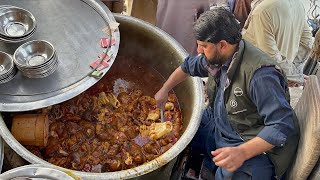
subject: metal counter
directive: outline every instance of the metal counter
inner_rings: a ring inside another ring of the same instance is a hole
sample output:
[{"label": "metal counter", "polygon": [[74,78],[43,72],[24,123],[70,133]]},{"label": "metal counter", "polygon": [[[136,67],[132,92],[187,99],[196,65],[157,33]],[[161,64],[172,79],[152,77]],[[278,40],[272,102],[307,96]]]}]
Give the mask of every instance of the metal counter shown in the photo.
[{"label": "metal counter", "polygon": [[110,30],[109,24],[116,21],[109,10],[101,1],[89,0],[31,0],[27,1],[15,0],[1,0],[0,5],[11,5],[23,8],[28,10],[35,16],[37,23],[37,28],[35,34],[28,40],[17,43],[11,43],[0,41],[0,50],[8,53],[12,55],[17,48],[22,44],[28,41],[35,40],[46,40],[52,43],[56,49],[58,57],[59,65],[56,71],[48,77],[40,79],[32,79],[24,77],[19,71],[14,79],[9,82],[4,84],[0,84],[0,112],[12,112],[33,110],[63,102],[78,95],[96,83],[99,79],[89,76],[94,70],[88,65],[93,61],[96,60],[101,53],[106,51],[110,48],[113,53],[113,56],[110,62],[109,67],[103,70],[104,74],[108,71],[115,59],[119,48],[120,36],[119,30],[111,34],[116,40],[115,46],[108,47],[108,49],[100,47],[100,38],[106,37],[110,38],[102,29],[106,27]]}]

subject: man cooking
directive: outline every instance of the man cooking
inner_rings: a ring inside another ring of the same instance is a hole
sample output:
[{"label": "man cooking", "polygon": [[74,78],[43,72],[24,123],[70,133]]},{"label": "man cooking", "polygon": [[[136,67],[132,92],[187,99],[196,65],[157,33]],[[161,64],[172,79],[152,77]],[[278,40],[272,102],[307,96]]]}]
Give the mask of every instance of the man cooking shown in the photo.
[{"label": "man cooking", "polygon": [[205,154],[204,166],[215,174],[215,180],[230,179],[236,180],[253,179],[278,179],[283,176],[295,154],[299,136],[299,130],[296,117],[289,103],[289,95],[286,78],[283,72],[273,59],[246,41],[242,39],[240,26],[232,14],[223,8],[215,8],[203,13],[194,25],[194,32],[198,45],[197,51],[201,54],[195,57],[187,57],[182,65],[176,69],[155,96],[158,106],[163,105],[167,100],[168,92],[177,85],[190,76],[208,77],[208,89],[209,105],[204,111],[199,129],[192,141],[192,154]]}]

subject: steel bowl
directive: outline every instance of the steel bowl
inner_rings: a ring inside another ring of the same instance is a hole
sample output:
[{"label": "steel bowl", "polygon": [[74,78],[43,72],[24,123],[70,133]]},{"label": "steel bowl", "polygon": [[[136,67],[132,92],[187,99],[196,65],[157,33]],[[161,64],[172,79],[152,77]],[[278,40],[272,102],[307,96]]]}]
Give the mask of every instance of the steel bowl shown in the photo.
[{"label": "steel bowl", "polygon": [[5,6],[1,8],[0,9],[0,35],[4,36],[5,37],[16,38],[20,38],[26,36],[32,32],[36,27],[36,20],[34,16],[28,11],[22,8],[6,6]]},{"label": "steel bowl", "polygon": [[7,53],[0,51],[0,78],[3,74],[4,75],[11,71],[14,65],[12,56]]},{"label": "steel bowl", "polygon": [[44,64],[46,63],[53,58],[55,51],[54,46],[50,43],[48,41],[40,40],[33,40],[35,41],[30,41],[23,44],[19,47],[16,50],[13,56],[13,60],[15,64],[19,67],[39,67]]}]

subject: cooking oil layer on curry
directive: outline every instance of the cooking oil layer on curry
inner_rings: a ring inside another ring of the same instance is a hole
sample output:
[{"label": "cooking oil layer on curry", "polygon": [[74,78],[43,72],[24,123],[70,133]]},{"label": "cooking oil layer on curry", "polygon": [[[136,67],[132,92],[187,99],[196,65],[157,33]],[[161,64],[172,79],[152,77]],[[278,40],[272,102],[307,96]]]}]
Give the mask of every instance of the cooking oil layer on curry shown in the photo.
[{"label": "cooking oil layer on curry", "polygon": [[119,62],[112,67],[106,76],[91,88],[78,96],[66,102],[47,108],[43,111],[49,115],[50,124],[48,146],[41,148],[31,147],[27,147],[31,152],[53,164],[67,168],[81,171],[94,172],[117,171],[132,168],[154,159],[168,150],[180,137],[182,125],[181,112],[176,96],[172,91],[169,95],[165,108],[165,116],[166,122],[160,123],[160,111],[157,107],[153,96],[162,85],[163,79],[159,73],[140,64],[128,65],[120,56]]}]

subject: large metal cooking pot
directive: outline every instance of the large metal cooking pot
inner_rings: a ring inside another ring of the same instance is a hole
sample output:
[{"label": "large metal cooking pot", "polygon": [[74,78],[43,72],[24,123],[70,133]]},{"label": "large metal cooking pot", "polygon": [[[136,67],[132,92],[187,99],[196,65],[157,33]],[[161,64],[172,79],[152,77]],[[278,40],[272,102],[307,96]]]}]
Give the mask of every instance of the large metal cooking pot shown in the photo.
[{"label": "large metal cooking pot", "polygon": [[[132,17],[116,14],[115,17],[120,24],[121,43],[120,44],[119,54],[123,54],[128,57],[137,57],[150,67],[155,69],[166,79],[183,61],[187,54],[185,50],[172,38],[164,32],[150,24]],[[201,82],[199,78],[189,78],[174,89],[179,101],[182,110],[183,122],[184,124],[183,129],[184,133],[176,144],[166,152],[164,154],[153,160],[140,166],[130,169],[116,172],[98,173],[89,173],[76,171],[72,171],[76,174],[86,179],[92,179],[96,180],[101,179],[125,179],[137,177],[153,171],[168,163],[178,155],[189,143],[195,134],[199,125],[203,107],[204,101]],[[18,142],[14,138],[6,126],[1,116],[0,117],[0,133],[9,146],[25,159],[31,163],[36,164],[41,164],[52,165],[47,162],[39,158],[31,153]]]}]

